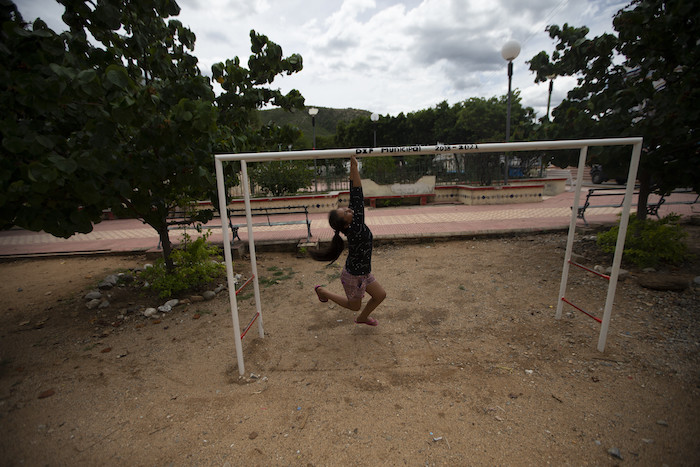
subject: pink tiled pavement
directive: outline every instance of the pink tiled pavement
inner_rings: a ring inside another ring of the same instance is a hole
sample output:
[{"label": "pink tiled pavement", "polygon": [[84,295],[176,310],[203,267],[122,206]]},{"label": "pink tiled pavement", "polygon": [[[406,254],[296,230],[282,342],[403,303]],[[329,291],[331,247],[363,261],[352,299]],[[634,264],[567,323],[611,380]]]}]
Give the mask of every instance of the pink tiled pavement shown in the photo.
[{"label": "pink tiled pavement", "polygon": [[[435,205],[366,209],[366,221],[376,239],[480,235],[489,233],[526,232],[549,230],[566,230],[569,225],[574,192],[565,192],[553,197],[546,197],[542,202],[522,204],[473,206],[459,205]],[[94,230],[88,234],[77,234],[68,239],[59,239],[47,234],[16,229],[0,232],[0,257],[17,256],[79,254],[144,251],[157,252],[158,236],[153,229],[137,220],[124,219],[104,221],[94,226]],[[255,243],[278,242],[297,242],[306,238],[306,226],[302,224],[254,228]],[[698,210],[698,205],[670,204],[674,201],[694,199],[695,195],[673,195],[659,211],[662,216],[671,212],[689,216]],[[308,214],[311,221],[312,241],[330,239],[333,234],[327,222],[325,213]],[[585,213],[589,223],[614,223],[621,208],[589,208]],[[214,226],[210,240],[217,243],[222,242],[220,223],[217,219],[209,224]],[[177,243],[182,235],[176,230],[171,232],[171,240]],[[247,242],[247,230],[244,226],[239,231],[240,237]],[[602,198],[597,198],[594,204],[602,204]],[[197,231],[189,230],[190,234],[197,235]],[[285,219],[291,219],[295,215],[288,215]],[[584,201],[585,191],[579,202]],[[584,225],[579,219],[576,225]]]}]

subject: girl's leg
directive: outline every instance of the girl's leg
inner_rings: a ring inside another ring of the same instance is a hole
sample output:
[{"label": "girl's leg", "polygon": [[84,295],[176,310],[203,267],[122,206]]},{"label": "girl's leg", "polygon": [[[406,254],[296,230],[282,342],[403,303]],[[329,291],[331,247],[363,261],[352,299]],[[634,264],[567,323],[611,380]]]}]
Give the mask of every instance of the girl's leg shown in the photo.
[{"label": "girl's leg", "polygon": [[341,295],[333,293],[329,291],[323,287],[317,287],[316,292],[321,298],[325,298],[331,300],[341,306],[345,308],[349,309],[353,311],[359,311],[361,307],[362,303],[362,299],[349,300],[345,295]]},{"label": "girl's leg", "polygon": [[370,314],[386,297],[386,293],[382,286],[380,285],[378,281],[375,281],[368,285],[367,284],[366,292],[372,297],[366,304],[360,315],[356,318],[356,322],[363,323],[367,321]]}]

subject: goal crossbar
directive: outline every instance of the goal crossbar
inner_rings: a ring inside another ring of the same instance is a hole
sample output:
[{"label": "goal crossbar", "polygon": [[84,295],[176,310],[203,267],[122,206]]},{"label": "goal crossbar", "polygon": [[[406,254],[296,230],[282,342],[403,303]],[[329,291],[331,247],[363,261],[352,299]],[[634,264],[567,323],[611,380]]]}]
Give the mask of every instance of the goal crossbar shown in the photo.
[{"label": "goal crossbar", "polygon": [[563,149],[578,149],[588,146],[611,146],[632,145],[637,141],[641,142],[642,138],[606,138],[601,139],[567,140],[475,144],[477,143],[458,144],[412,145],[366,148],[311,150],[269,152],[216,154],[215,159],[221,161],[239,161],[244,160],[251,162],[290,160],[300,160],[346,158],[355,155],[363,157],[374,156],[399,156],[423,154],[455,153],[459,154],[470,153],[483,153]]},{"label": "goal crossbar", "polygon": [[264,333],[252,219],[247,162],[349,158],[353,156],[370,157],[442,154],[499,153],[526,151],[576,149],[580,151],[575,193],[570,222],[556,314],[555,318],[560,319],[565,294],[574,237],[581,187],[588,147],[611,146],[633,146],[620,225],[598,343],[598,350],[603,352],[609,325],[632,201],[632,197],[641,151],[642,137],[616,138],[474,144],[470,143],[459,144],[415,145],[363,148],[218,154],[214,154],[217,186],[230,305],[233,321],[235,345],[240,376],[245,374],[235,281],[233,271],[230,230],[228,224],[228,203],[225,188],[223,162],[241,161],[241,178],[247,222],[248,242],[253,280],[259,338],[264,338]]}]

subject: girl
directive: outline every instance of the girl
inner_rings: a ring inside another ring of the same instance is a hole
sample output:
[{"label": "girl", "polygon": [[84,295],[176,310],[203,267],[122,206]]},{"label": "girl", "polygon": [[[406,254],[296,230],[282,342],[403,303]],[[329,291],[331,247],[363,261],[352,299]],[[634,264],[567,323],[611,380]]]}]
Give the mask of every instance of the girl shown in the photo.
[{"label": "girl", "polygon": [[310,251],[312,258],[319,261],[335,261],[343,251],[345,244],[339,233],[344,234],[348,240],[348,256],[340,278],[345,291],[345,297],[331,292],[319,285],[314,288],[320,302],[327,302],[329,299],[338,304],[353,311],[360,311],[365,290],[371,297],[360,314],[355,318],[355,323],[377,326],[378,321],[368,315],[386,298],[386,293],[371,273],[371,261],[373,236],[364,219],[364,201],[362,187],[356,157],[352,156],[350,162],[350,182],[351,182],[349,207],[336,209],[329,213],[329,224],[334,229],[335,233],[330,245],[326,250]]}]

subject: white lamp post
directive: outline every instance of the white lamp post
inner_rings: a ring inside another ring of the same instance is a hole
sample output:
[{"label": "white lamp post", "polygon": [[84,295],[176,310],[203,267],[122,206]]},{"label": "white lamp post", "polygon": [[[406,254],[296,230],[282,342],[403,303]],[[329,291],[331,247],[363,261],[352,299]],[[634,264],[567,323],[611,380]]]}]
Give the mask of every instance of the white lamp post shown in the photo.
[{"label": "white lamp post", "polygon": [[550,109],[551,99],[553,88],[553,79],[558,75],[552,74],[546,76],[550,80],[549,85],[548,97],[547,112],[547,120],[549,123],[550,119]]},{"label": "white lamp post", "polygon": [[313,144],[312,147],[315,151],[316,138],[315,137],[315,117],[318,113],[320,109],[314,108],[309,108],[308,111],[309,114],[312,118]]},{"label": "white lamp post", "polygon": [[[521,48],[519,43],[514,40],[510,40],[502,47],[501,54],[504,59],[508,61],[508,85],[507,108],[506,131],[506,142],[509,142],[510,134],[511,95],[511,86],[513,70],[513,65],[512,61],[519,55]],[[509,160],[507,154],[505,157],[505,169],[504,184],[508,183]]]},{"label": "white lamp post", "polygon": [[376,134],[377,122],[379,118],[379,115],[376,113],[372,113],[370,117],[371,120],[374,124],[374,134],[373,147],[376,147],[377,144],[376,139]]}]

